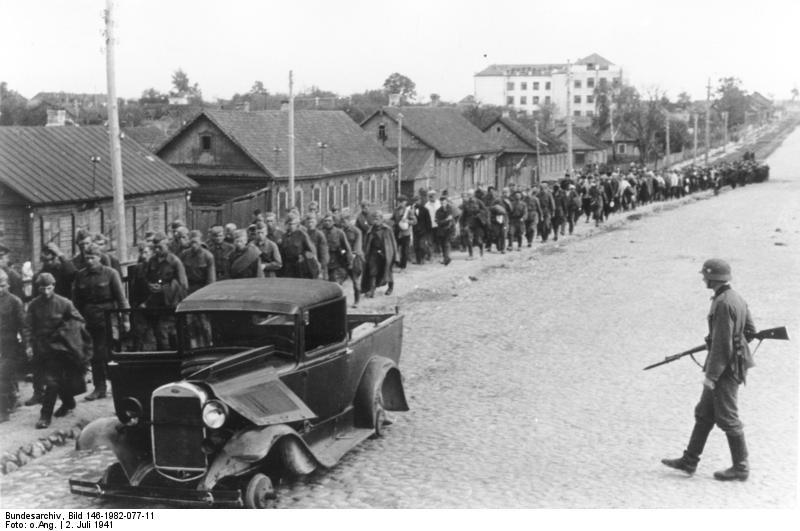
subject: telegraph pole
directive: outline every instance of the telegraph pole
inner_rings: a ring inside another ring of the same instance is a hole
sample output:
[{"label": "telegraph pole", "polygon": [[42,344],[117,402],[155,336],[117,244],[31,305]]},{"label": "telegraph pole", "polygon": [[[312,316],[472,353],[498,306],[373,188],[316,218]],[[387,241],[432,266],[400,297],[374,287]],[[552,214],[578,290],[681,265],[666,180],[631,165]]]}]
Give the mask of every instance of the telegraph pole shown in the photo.
[{"label": "telegraph pole", "polygon": [[693,132],[693,164],[696,164],[698,143],[698,113],[693,113],[693,125],[694,123]]},{"label": "telegraph pole", "polygon": [[540,141],[539,136],[538,119],[534,123],[535,134],[536,148],[536,180],[535,184],[540,184],[541,182],[540,172],[541,168],[540,159]]},{"label": "telegraph pole", "polygon": [[724,137],[723,152],[727,152],[728,134],[728,118],[729,114],[727,110],[723,112],[724,126]]},{"label": "telegraph pole", "polygon": [[711,85],[709,77],[707,88],[706,116],[705,131],[705,162],[706,168],[709,163],[710,141],[710,103]]},{"label": "telegraph pole", "polygon": [[402,126],[403,114],[398,112],[398,144],[397,149],[398,167],[397,174],[396,197],[396,203],[401,194],[402,166]]},{"label": "telegraph pole", "polygon": [[665,113],[666,117],[665,124],[665,144],[666,152],[665,165],[664,163],[665,169],[670,163],[670,115],[668,109]]},{"label": "telegraph pole", "polygon": [[572,111],[571,107],[572,103],[572,94],[571,96],[572,81],[571,64],[568,59],[567,66],[567,118],[566,123],[567,147],[568,171],[572,177],[572,167],[574,163],[573,154],[572,121]]},{"label": "telegraph pole", "polygon": [[288,138],[289,144],[288,148],[289,176],[289,209],[291,210],[295,205],[295,146],[294,123],[294,105],[293,82],[293,73],[290,69],[289,76],[289,105],[288,128]]},{"label": "telegraph pole", "polygon": [[106,10],[105,14],[106,32],[107,88],[107,101],[111,167],[113,195],[114,227],[118,250],[118,260],[123,263],[127,261],[127,253],[128,249],[124,199],[124,193],[121,156],[120,132],[118,114],[118,106],[115,82],[115,57],[114,53],[115,41],[114,35],[113,0],[106,0]]}]

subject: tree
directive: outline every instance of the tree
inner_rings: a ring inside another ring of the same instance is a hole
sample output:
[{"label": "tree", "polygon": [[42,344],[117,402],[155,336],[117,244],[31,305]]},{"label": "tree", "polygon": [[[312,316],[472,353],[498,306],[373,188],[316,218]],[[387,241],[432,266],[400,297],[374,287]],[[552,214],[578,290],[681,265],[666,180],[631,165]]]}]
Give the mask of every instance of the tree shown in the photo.
[{"label": "tree", "polygon": [[713,105],[714,109],[721,113],[728,112],[728,127],[732,128],[745,123],[745,114],[749,106],[749,101],[746,93],[741,87],[741,81],[737,78],[731,77],[719,78],[720,84],[717,89],[718,97]]},{"label": "tree", "polygon": [[256,80],[248,93],[255,95],[268,94],[268,92],[264,86],[263,82],[259,80]]},{"label": "tree", "polygon": [[499,106],[475,104],[462,107],[462,115],[476,127],[482,130],[486,126],[490,125],[493,121],[502,116],[504,108]]},{"label": "tree", "polygon": [[369,90],[359,94],[353,94],[346,99],[343,99],[340,108],[346,112],[355,122],[360,123],[380,108],[388,104],[388,99],[387,94],[384,90],[376,89],[374,90]]},{"label": "tree", "polygon": [[186,96],[190,103],[202,103],[202,93],[197,83],[191,84],[188,75],[180,68],[172,74],[172,85],[176,89],[169,94],[173,96]]},{"label": "tree", "polygon": [[678,94],[676,105],[679,109],[686,110],[691,106],[692,102],[691,96],[686,92],[684,91]]},{"label": "tree", "polygon": [[[9,89],[6,82],[0,82],[0,125],[34,125],[26,123],[32,118],[29,114],[27,107],[27,100],[14,90]],[[46,115],[44,121],[38,125],[43,125],[46,121]]]},{"label": "tree", "polygon": [[416,85],[411,79],[399,73],[395,72],[388,77],[384,82],[383,87],[384,91],[388,94],[400,94],[400,104],[405,105],[411,100],[415,99],[416,95]]}]

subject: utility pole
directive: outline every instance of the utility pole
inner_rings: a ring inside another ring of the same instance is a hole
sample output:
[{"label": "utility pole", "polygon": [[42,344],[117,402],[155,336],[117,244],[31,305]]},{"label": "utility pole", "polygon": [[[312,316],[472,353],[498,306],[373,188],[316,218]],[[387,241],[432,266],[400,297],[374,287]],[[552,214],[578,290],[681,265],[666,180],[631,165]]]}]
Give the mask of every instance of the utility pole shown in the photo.
[{"label": "utility pole", "polygon": [[572,167],[574,163],[573,152],[572,123],[572,81],[571,64],[568,59],[567,66],[567,107],[566,128],[567,144],[567,158],[568,164],[567,169],[572,177]]},{"label": "utility pole", "polygon": [[114,222],[113,226],[116,230],[111,235],[116,236],[118,251],[118,258],[121,263],[127,262],[127,235],[125,214],[124,195],[121,154],[120,132],[118,114],[118,104],[116,95],[115,74],[115,56],[114,52],[115,42],[114,33],[113,0],[106,0],[106,10],[105,14],[106,32],[107,88],[107,101],[111,167],[112,179]]},{"label": "utility pole", "polygon": [[698,113],[693,113],[693,164],[696,164],[698,144]]},{"label": "utility pole", "polygon": [[727,152],[728,134],[728,118],[729,114],[727,110],[723,112],[724,126],[724,137],[723,152]]},{"label": "utility pole", "polygon": [[397,180],[396,191],[395,204],[401,193],[402,167],[402,126],[403,114],[398,112],[398,138],[397,155],[398,161]]},{"label": "utility pole", "polygon": [[540,141],[539,136],[538,119],[534,123],[535,134],[536,148],[536,177],[535,184],[540,184],[541,182],[540,173],[541,169],[540,156]]},{"label": "utility pole", "polygon": [[705,166],[707,167],[709,163],[710,141],[710,104],[711,86],[710,79],[709,77],[707,88],[706,116],[705,131]]},{"label": "utility pole", "polygon": [[289,209],[291,210],[295,205],[295,146],[294,123],[294,105],[293,82],[293,73],[290,69],[289,76],[289,98],[288,135],[289,147],[288,151],[289,173]]},{"label": "utility pole", "polygon": [[665,169],[670,163],[670,115],[668,109],[665,113],[666,118],[665,121],[665,147],[666,151],[665,164],[664,163]]}]

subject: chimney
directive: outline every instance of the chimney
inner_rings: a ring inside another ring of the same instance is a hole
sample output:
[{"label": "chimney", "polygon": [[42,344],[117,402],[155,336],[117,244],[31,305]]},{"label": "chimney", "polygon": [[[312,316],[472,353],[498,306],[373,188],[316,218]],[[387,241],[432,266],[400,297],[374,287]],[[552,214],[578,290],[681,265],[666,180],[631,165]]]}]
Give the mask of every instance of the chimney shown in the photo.
[{"label": "chimney", "polygon": [[66,122],[66,111],[62,109],[47,109],[47,121],[46,126],[49,127],[60,126],[64,126]]}]

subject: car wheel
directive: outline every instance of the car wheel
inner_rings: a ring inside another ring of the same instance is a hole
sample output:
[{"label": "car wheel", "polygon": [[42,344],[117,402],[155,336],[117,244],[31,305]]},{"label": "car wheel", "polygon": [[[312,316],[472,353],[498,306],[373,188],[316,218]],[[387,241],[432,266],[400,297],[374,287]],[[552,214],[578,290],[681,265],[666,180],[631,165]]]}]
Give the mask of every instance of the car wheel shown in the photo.
[{"label": "car wheel", "polygon": [[269,477],[261,473],[257,473],[248,481],[245,492],[244,502],[245,508],[258,509],[262,509],[269,508],[275,500],[275,493],[272,482]]},{"label": "car wheel", "polygon": [[116,462],[108,467],[105,471],[100,482],[104,485],[127,485],[129,481],[120,463]]}]

